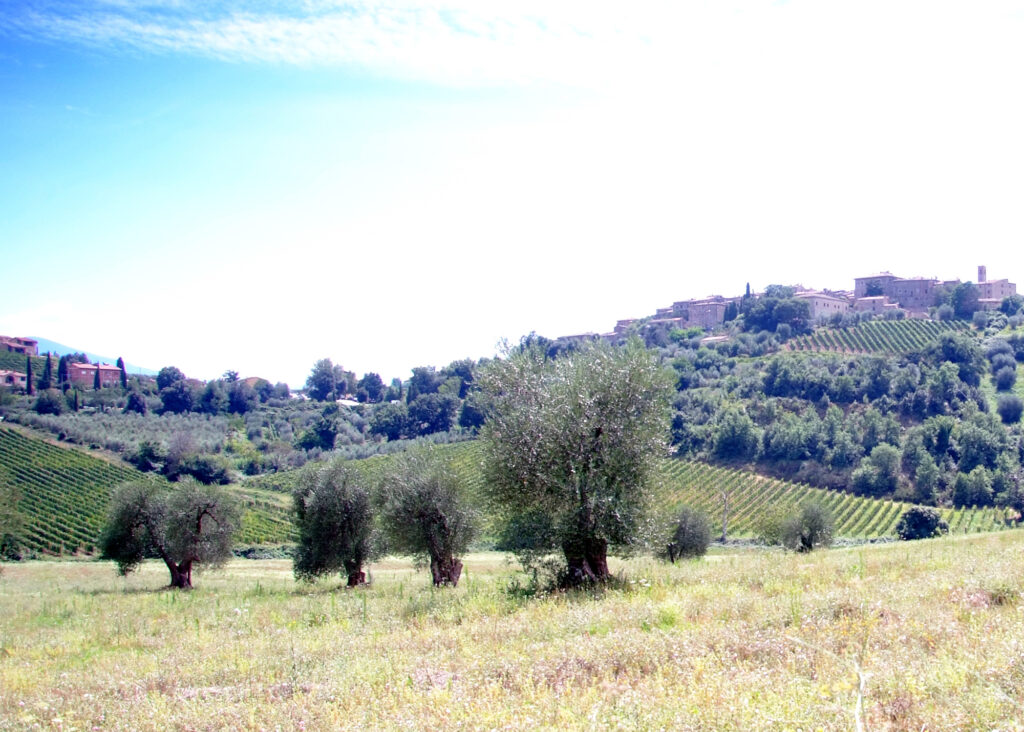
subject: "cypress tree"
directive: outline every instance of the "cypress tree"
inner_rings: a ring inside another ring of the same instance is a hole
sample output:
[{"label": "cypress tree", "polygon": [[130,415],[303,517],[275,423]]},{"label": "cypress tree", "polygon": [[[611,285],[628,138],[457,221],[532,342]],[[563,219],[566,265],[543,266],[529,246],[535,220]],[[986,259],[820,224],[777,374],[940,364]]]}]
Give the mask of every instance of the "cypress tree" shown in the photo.
[{"label": "cypress tree", "polygon": [[74,395],[74,399],[73,408],[75,412],[78,412],[80,408],[80,404],[79,393],[78,389],[75,389]]},{"label": "cypress tree", "polygon": [[27,365],[26,382],[26,386],[27,394],[31,396],[35,394],[35,388],[32,361],[30,356],[26,356]]},{"label": "cypress tree", "polygon": [[98,390],[101,388],[100,371],[100,365],[96,363],[96,368],[94,376],[94,381],[93,386],[94,390]]},{"label": "cypress tree", "polygon": [[43,375],[40,382],[40,388],[45,389],[51,388],[52,384],[52,369],[51,356],[50,352],[47,352]]},{"label": "cypress tree", "polygon": [[127,375],[124,362],[122,358],[118,356],[116,363],[117,366],[120,370],[120,381],[122,389],[127,389]]},{"label": "cypress tree", "polygon": [[62,355],[59,360],[58,365],[58,384],[61,389],[66,392],[68,388],[68,359],[67,355]]}]

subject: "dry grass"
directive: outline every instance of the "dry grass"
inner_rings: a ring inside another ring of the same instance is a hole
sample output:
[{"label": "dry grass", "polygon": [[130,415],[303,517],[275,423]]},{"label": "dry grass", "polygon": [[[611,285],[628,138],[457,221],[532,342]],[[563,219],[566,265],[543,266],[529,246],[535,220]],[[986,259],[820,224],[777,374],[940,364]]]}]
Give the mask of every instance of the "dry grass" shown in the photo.
[{"label": "dry grass", "polygon": [[1014,532],[804,555],[752,552],[669,566],[638,559],[620,566],[630,582],[599,596],[573,593],[526,598],[506,590],[515,573],[499,554],[470,556],[464,581],[457,590],[431,590],[426,575],[397,560],[373,565],[373,586],[346,592],[334,580],[310,587],[293,582],[288,561],[235,561],[224,572],[200,576],[192,593],[165,592],[166,573],[154,563],[126,581],[116,577],[109,563],[50,562],[8,566],[0,582],[0,729],[683,729],[856,729],[1013,729],[1024,724],[1024,603],[1021,599],[1024,533]]}]

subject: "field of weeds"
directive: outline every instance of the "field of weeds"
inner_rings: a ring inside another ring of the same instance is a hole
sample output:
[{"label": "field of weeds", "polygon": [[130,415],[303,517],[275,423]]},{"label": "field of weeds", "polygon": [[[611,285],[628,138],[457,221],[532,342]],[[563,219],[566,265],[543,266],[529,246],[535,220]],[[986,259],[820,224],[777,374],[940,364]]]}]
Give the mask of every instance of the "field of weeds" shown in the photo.
[{"label": "field of weeds", "polygon": [[1008,729],[1024,724],[1024,582],[1024,531],[794,555],[764,551],[723,554],[672,566],[639,559],[617,565],[624,580],[604,592],[530,595],[520,589],[526,582],[500,554],[472,554],[457,590],[433,590],[426,574],[397,559],[372,565],[372,585],[349,592],[336,579],[309,586],[295,583],[288,561],[234,561],[224,571],[197,576],[194,592],[166,592],[167,572],[154,562],[126,580],[117,577],[111,564],[96,562],[37,562],[6,566],[0,582],[0,729],[648,729]]}]

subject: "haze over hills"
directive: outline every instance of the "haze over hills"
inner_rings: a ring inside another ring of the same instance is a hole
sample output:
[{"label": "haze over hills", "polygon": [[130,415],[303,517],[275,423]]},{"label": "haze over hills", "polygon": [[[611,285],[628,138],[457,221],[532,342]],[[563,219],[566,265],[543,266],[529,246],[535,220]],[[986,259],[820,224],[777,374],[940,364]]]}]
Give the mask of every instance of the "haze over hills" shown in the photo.
[{"label": "haze over hills", "polygon": [[[32,336],[32,338],[38,341],[38,351],[41,356],[48,352],[58,356],[74,353],[84,353],[91,363],[101,363],[114,364],[118,357],[103,356],[78,348],[71,347],[48,339]],[[129,373],[142,375],[155,376],[158,371],[152,369],[136,365],[126,361],[125,368]]]}]

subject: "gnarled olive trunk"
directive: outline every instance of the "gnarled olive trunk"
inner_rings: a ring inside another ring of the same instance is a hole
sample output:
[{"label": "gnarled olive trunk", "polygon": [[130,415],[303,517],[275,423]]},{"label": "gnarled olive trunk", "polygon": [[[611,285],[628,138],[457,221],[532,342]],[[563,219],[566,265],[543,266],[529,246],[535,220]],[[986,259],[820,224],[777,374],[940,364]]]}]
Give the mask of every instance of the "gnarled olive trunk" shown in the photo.
[{"label": "gnarled olive trunk", "polygon": [[192,589],[191,576],[192,561],[188,560],[179,564],[167,557],[163,557],[171,577],[170,587],[177,589]]},{"label": "gnarled olive trunk", "polygon": [[445,557],[431,557],[430,566],[434,586],[450,585],[453,587],[457,586],[463,567],[463,563],[456,558],[449,556]]},{"label": "gnarled olive trunk", "polygon": [[362,569],[361,562],[349,561],[343,562],[347,575],[347,586],[351,588],[366,583],[366,576]]},{"label": "gnarled olive trunk", "polygon": [[608,568],[607,557],[607,541],[599,538],[582,538],[574,537],[563,542],[563,551],[568,565],[568,582],[573,585],[578,585],[588,581],[595,582],[603,582],[611,576]]}]

